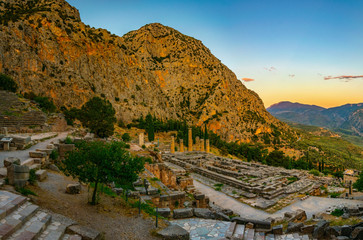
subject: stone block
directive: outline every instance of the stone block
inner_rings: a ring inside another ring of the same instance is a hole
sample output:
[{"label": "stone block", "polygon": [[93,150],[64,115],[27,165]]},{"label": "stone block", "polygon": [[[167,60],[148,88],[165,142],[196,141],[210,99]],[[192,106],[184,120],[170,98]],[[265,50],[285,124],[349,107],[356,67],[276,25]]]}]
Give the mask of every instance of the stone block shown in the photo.
[{"label": "stone block", "polygon": [[4,160],[4,166],[7,167],[13,164],[20,165],[20,159],[13,157],[9,157],[5,159]]},{"label": "stone block", "polygon": [[246,229],[253,229],[254,228],[254,224],[249,222],[249,223],[246,224]]},{"label": "stone block", "polygon": [[340,234],[341,236],[345,236],[349,237],[350,236],[353,229],[352,230],[352,226],[346,225],[342,225],[340,231],[341,229]]},{"label": "stone block", "polygon": [[271,229],[271,222],[269,221],[265,221],[261,220],[251,219],[240,217],[235,217],[231,219],[233,222],[237,222],[239,224],[247,224],[249,222],[253,223],[255,226],[255,228],[264,229]]},{"label": "stone block", "polygon": [[31,151],[33,152],[29,152],[29,156],[32,158],[44,158],[48,155],[44,152],[43,152]]},{"label": "stone block", "polygon": [[170,216],[171,211],[170,208],[158,208],[158,214],[163,217],[167,218],[171,217]]},{"label": "stone block", "polygon": [[312,237],[315,238],[319,239],[323,237],[326,229],[329,225],[329,222],[325,221],[326,220],[322,220],[320,221],[315,225]]},{"label": "stone block", "polygon": [[297,223],[289,222],[287,228],[286,233],[290,233],[299,232],[301,231],[301,227],[305,226],[304,225],[303,223]]},{"label": "stone block", "polygon": [[55,147],[53,144],[49,144],[45,147],[48,149],[49,149],[53,150]]},{"label": "stone block", "polygon": [[36,149],[36,151],[40,152],[44,152],[48,155],[50,155],[51,154],[53,150],[51,149]]},{"label": "stone block", "polygon": [[35,172],[38,181],[42,181],[46,179],[48,175],[47,176],[47,171],[45,170],[37,170],[36,173]]},{"label": "stone block", "polygon": [[159,231],[158,234],[162,239],[167,240],[188,240],[190,239],[189,232],[177,225],[171,225]]},{"label": "stone block", "polygon": [[272,229],[272,233],[276,235],[282,235],[283,233],[283,225],[276,225],[278,226],[274,226]]},{"label": "stone block", "polygon": [[306,212],[304,210],[300,209],[298,209],[295,213],[294,219],[298,221],[305,221],[307,218]]},{"label": "stone block", "polygon": [[312,234],[314,230],[314,227],[316,226],[312,225],[306,225],[302,227],[301,228],[301,233],[306,234]]},{"label": "stone block", "polygon": [[339,236],[341,231],[341,227],[339,226],[331,226],[326,228],[326,232],[328,236]]},{"label": "stone block", "polygon": [[194,197],[196,200],[201,200],[205,198],[205,195],[200,193],[196,193],[195,192]]},{"label": "stone block", "polygon": [[18,184],[23,185],[25,180],[25,185],[26,183],[26,182],[29,178],[29,168],[28,166],[18,165],[13,164],[7,167],[7,177],[9,181],[9,184],[12,185]]},{"label": "stone block", "polygon": [[189,218],[193,217],[193,209],[191,208],[186,208],[182,209],[175,209],[173,212],[173,218],[176,219],[185,218]]},{"label": "stone block", "polygon": [[194,213],[194,216],[200,218],[209,219],[213,219],[215,218],[213,212],[208,209],[204,208],[195,208],[193,209]]},{"label": "stone block", "polygon": [[79,194],[81,190],[81,185],[80,183],[76,183],[74,184],[68,184],[66,188],[66,193],[71,194]]},{"label": "stone block", "polygon": [[73,144],[59,144],[58,148],[59,156],[61,157],[65,157],[67,152],[70,152],[74,150],[75,149],[75,145]]}]

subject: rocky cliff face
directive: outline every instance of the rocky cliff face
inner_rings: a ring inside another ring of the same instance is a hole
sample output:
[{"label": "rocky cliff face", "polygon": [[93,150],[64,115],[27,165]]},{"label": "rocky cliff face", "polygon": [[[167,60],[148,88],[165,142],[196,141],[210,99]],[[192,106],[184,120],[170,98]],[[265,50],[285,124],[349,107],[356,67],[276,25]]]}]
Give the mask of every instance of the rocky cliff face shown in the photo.
[{"label": "rocky cliff face", "polygon": [[265,109],[261,100],[256,93],[248,89],[236,78],[235,74],[224,65],[200,41],[157,23],[148,25],[119,37],[103,29],[93,29],[81,22],[78,10],[62,0],[35,0],[31,1],[5,0],[0,3],[0,10],[5,12],[0,19],[0,71],[13,77],[19,83],[21,93],[32,92],[51,97],[58,106],[79,107],[93,96],[97,95],[109,99],[117,111],[118,118],[126,122],[150,112],[160,118],[185,119],[193,124],[200,125],[207,122],[210,129],[220,134],[227,140],[257,141],[267,137],[272,139],[283,138],[293,138],[294,134],[287,126],[270,115]]}]

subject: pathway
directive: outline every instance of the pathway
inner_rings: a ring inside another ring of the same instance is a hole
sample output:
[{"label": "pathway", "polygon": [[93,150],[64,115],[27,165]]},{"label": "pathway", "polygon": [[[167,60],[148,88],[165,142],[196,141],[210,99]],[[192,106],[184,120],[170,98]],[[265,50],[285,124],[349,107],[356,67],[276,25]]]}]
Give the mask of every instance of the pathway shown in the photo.
[{"label": "pathway", "polygon": [[[0,154],[0,167],[3,167],[3,160],[8,157],[16,157],[23,161],[29,158],[29,153],[30,151],[34,151],[37,149],[45,149],[47,145],[51,143],[51,142],[55,142],[61,139],[67,138],[68,132],[61,132],[55,137],[44,141],[34,145],[28,149],[24,150],[10,151],[1,151]],[[39,136],[37,135],[33,136],[32,135],[32,139],[39,139]]]},{"label": "pathway", "polygon": [[261,220],[263,220],[269,217],[283,217],[285,212],[290,212],[298,210],[296,209],[301,209],[305,210],[308,218],[311,218],[313,214],[324,211],[328,208],[332,206],[342,204],[342,203],[352,205],[362,204],[363,202],[358,200],[354,200],[335,198],[310,197],[303,201],[298,201],[280,210],[273,214],[270,214],[258,209],[252,207],[246,204],[242,203],[231,197],[221,192],[217,191],[212,188],[194,180],[194,185],[197,190],[206,195],[210,197],[210,202],[213,202],[217,205],[221,207],[230,209],[241,216],[247,218],[251,218]]}]

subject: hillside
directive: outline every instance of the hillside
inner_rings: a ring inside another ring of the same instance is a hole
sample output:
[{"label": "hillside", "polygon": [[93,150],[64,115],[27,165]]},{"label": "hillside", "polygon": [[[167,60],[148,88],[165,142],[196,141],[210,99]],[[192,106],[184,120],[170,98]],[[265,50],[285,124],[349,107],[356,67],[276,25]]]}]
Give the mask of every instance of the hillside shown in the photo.
[{"label": "hillside", "polygon": [[266,111],[261,100],[256,93],[248,89],[236,78],[235,74],[218,60],[200,41],[181,33],[176,30],[158,23],[150,24],[119,37],[103,29],[92,28],[82,23],[78,11],[63,0],[36,0],[30,1],[6,0],[0,2],[0,10],[4,12],[0,18],[0,71],[13,77],[19,85],[21,94],[32,92],[36,94],[51,97],[59,108],[64,105],[66,108],[79,107],[94,95],[107,98],[113,105],[116,110],[118,119],[127,123],[140,116],[150,113],[161,119],[186,119],[189,123],[200,126],[207,122],[209,129],[219,134],[228,141],[237,140],[245,142],[258,141],[268,138],[279,142],[296,139],[296,134],[285,124],[276,119]]},{"label": "hillside", "polygon": [[318,106],[287,102],[281,102],[271,106],[266,110],[282,121],[288,121],[307,125],[311,125],[328,128],[345,134],[359,136],[363,137],[363,103],[353,104],[348,104],[336,107],[326,109]]}]

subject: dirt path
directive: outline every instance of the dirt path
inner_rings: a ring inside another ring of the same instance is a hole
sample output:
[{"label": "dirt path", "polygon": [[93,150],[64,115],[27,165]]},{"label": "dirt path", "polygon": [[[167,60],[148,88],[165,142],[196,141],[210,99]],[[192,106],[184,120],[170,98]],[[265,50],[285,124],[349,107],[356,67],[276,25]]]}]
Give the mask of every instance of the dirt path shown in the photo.
[{"label": "dirt path", "polygon": [[[28,149],[24,150],[10,151],[1,151],[0,154],[0,167],[3,167],[3,160],[8,157],[16,157],[23,161],[29,158],[29,153],[30,151],[34,151],[37,149],[42,149],[46,148],[46,146],[52,142],[56,142],[60,139],[63,139],[67,137],[68,132],[60,132],[62,133],[58,133],[58,135],[56,137],[48,139],[44,141],[34,145]],[[34,136],[35,139],[37,139],[37,136]]]},{"label": "dirt path", "polygon": [[106,239],[114,240],[118,239],[137,240],[148,240],[159,239],[151,235],[150,232],[154,227],[154,222],[148,219],[141,217],[137,217],[138,210],[125,206],[124,202],[120,199],[107,196],[101,196],[100,205],[94,206],[87,204],[88,194],[87,188],[82,186],[82,190],[81,194],[75,195],[70,195],[65,193],[67,183],[75,183],[74,179],[55,173],[48,173],[48,179],[44,182],[39,182],[37,186],[30,187],[32,190],[37,193],[38,197],[32,197],[35,203],[42,207],[71,218],[81,224],[92,228],[104,233]]}]

